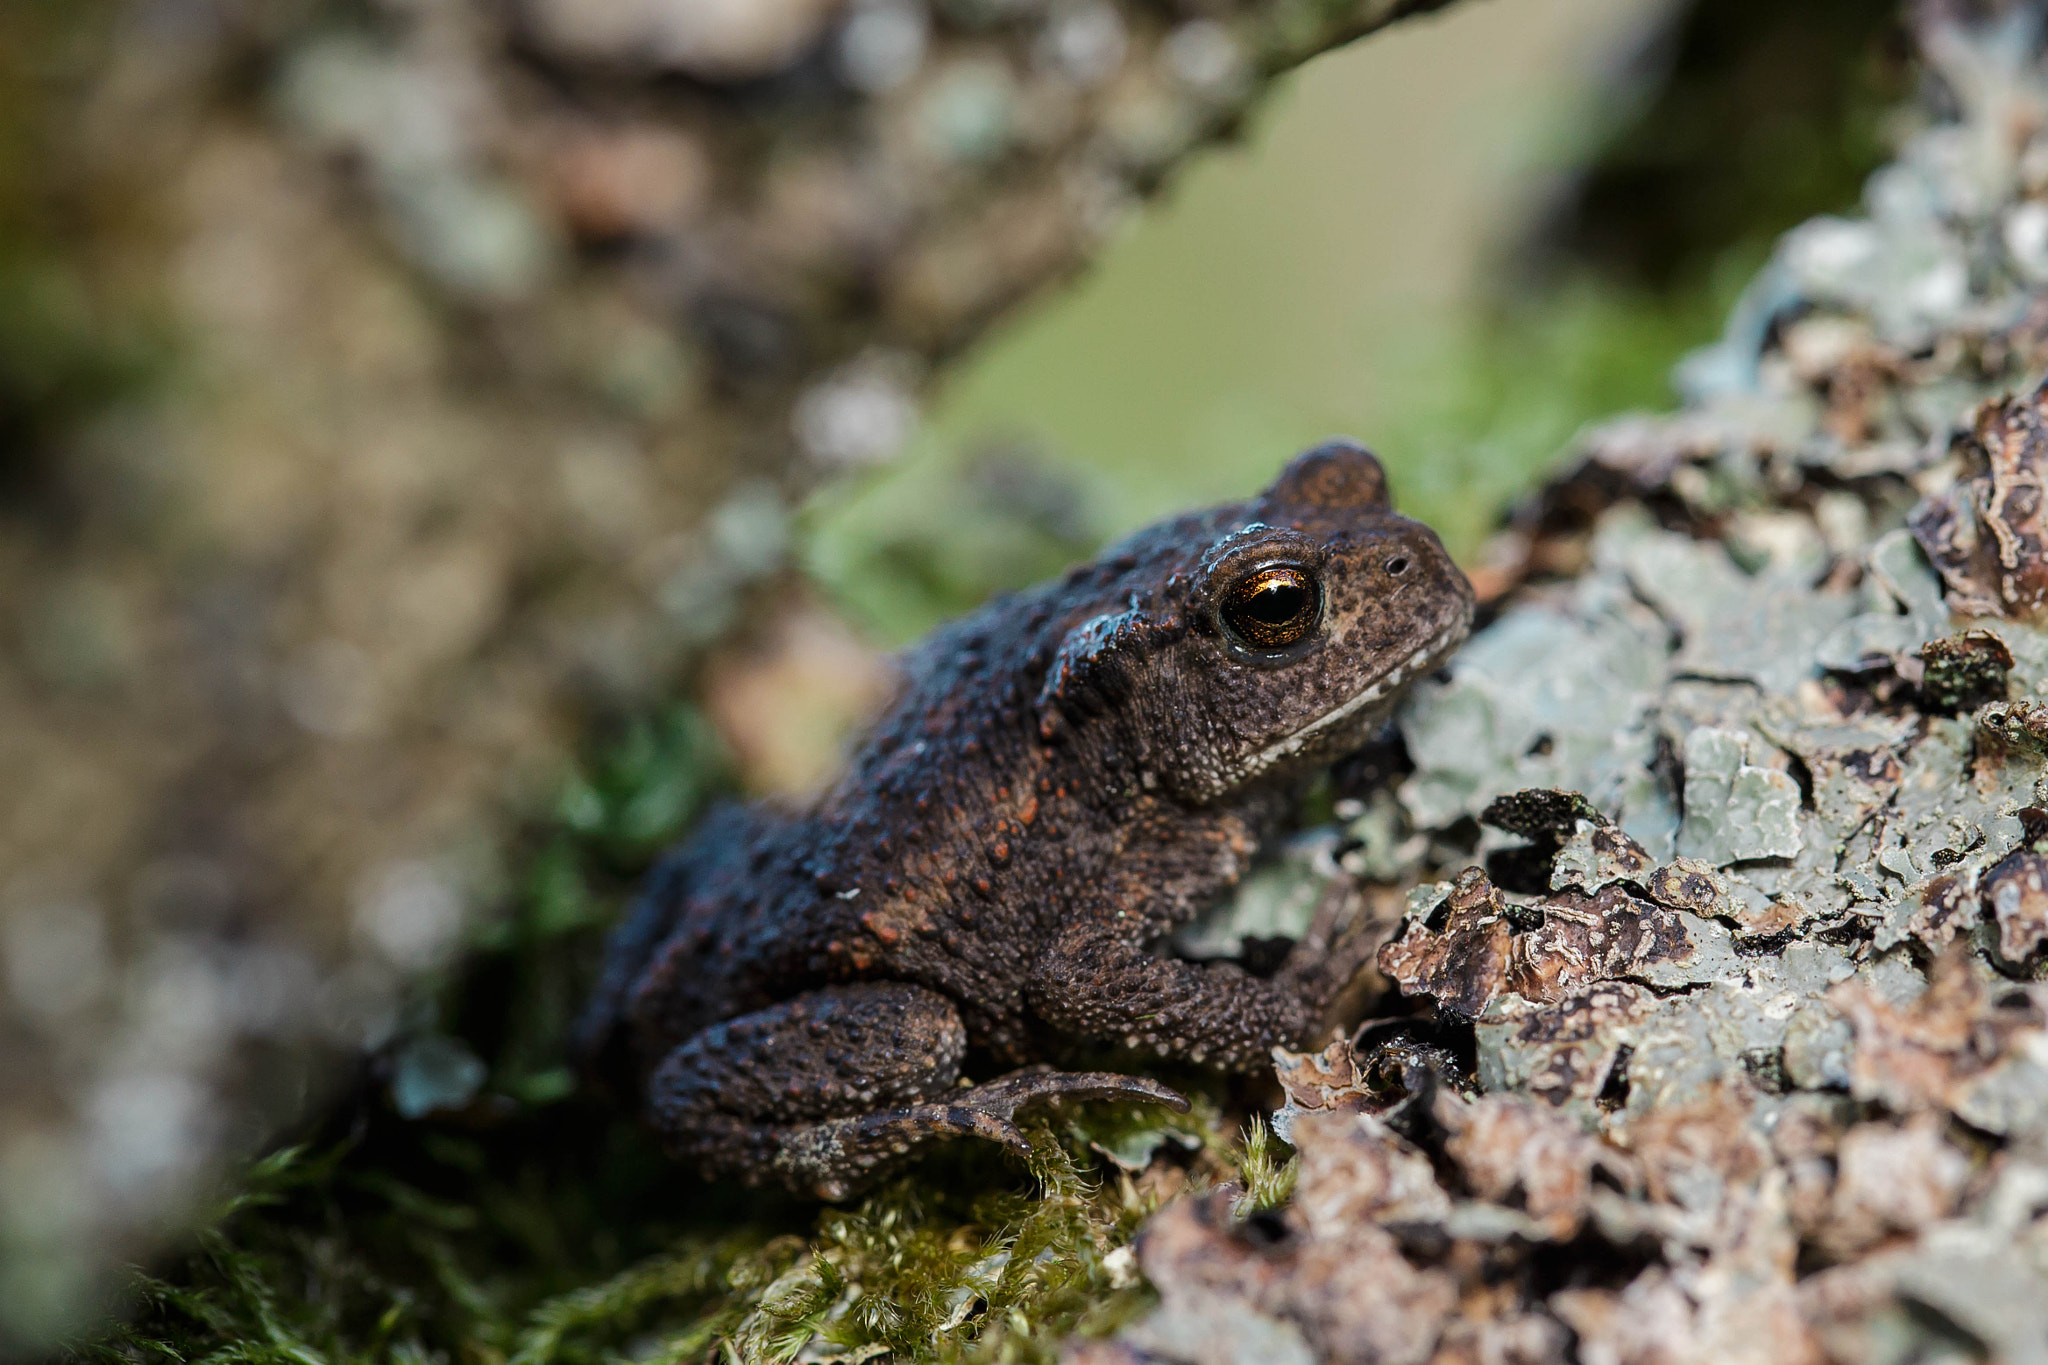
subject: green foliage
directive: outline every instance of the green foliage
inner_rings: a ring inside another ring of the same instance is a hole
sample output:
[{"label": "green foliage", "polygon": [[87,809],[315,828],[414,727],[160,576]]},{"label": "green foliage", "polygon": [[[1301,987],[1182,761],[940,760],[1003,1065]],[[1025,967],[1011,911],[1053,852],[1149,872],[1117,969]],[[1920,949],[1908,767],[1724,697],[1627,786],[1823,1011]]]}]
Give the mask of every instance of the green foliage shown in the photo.
[{"label": "green foliage", "polygon": [[907,1360],[1036,1362],[1055,1359],[1060,1339],[1077,1328],[1106,1333],[1146,1305],[1142,1290],[1116,1288],[1104,1262],[1107,1254],[1126,1242],[1153,1205],[1127,1178],[1109,1186],[1088,1181],[1070,1153],[1042,1127],[1033,1132],[1035,1195],[1002,1188],[974,1199],[964,1220],[926,1204],[933,1196],[908,1179],[853,1211],[823,1214],[806,1256],[762,1294],[730,1339],[733,1357],[748,1361],[786,1361],[806,1346],[828,1346],[852,1356],[879,1346]]},{"label": "green foliage", "polygon": [[556,801],[555,818],[534,840],[512,910],[478,937],[466,975],[440,1001],[442,1022],[492,1064],[492,1084],[500,1093],[525,1103],[542,1103],[569,1095],[574,1082],[563,1061],[563,1043],[590,981],[605,930],[642,871],[729,785],[727,758],[709,721],[694,707],[680,703],[657,715],[631,718],[596,748]]},{"label": "green foliage", "polygon": [[943,619],[972,609],[995,593],[1038,581],[1093,553],[1103,538],[1102,493],[1081,471],[1053,459],[1033,441],[1003,438],[976,442],[957,464],[910,463],[874,481],[850,480],[826,489],[808,506],[802,551],[808,573],[844,610],[888,638],[909,639]]},{"label": "green foliage", "polygon": [[1456,554],[1469,555],[1495,526],[1503,508],[1551,464],[1585,422],[1621,411],[1665,408],[1670,401],[1669,370],[1685,351],[1709,338],[1759,258],[1743,255],[1728,258],[1713,278],[1693,290],[1666,297],[1580,278],[1463,324],[1439,345],[1417,348],[1395,386],[1406,396],[1388,415],[1381,439],[1389,454],[1403,509],[1429,522]]},{"label": "green foliage", "polygon": [[556,806],[562,837],[578,852],[600,858],[616,868],[637,869],[679,834],[724,783],[724,758],[709,722],[692,706],[678,703],[659,715],[633,718],[566,787]]},{"label": "green foliage", "polygon": [[1854,203],[1866,178],[1885,162],[1915,76],[1901,26],[1903,7],[1862,0],[1720,0],[1683,6],[1651,60],[1665,64],[1639,113],[1608,129],[1604,144],[1533,252],[1553,269],[1573,266],[1666,296],[1697,286],[1733,250],[1747,259],[1761,258],[1779,233],[1816,214],[1837,212]]},{"label": "green foliage", "polygon": [[[579,1361],[599,1359],[589,1340],[618,1343],[646,1325],[699,1316],[715,1324],[732,1287],[791,1253],[760,1228],[737,1220],[728,1231],[671,1234],[665,1248],[604,1274],[621,1256],[589,1219],[606,1194],[602,1184],[547,1184],[529,1177],[553,1164],[539,1151],[509,1180],[491,1173],[507,1154],[495,1143],[460,1140],[424,1130],[280,1153],[249,1173],[246,1190],[182,1263],[160,1276],[142,1276],[134,1323],[75,1352],[83,1360],[249,1362],[271,1365],[445,1357],[452,1352],[479,1361]],[[438,1164],[425,1155],[435,1145],[445,1148]],[[399,1173],[410,1164],[441,1168]]]}]

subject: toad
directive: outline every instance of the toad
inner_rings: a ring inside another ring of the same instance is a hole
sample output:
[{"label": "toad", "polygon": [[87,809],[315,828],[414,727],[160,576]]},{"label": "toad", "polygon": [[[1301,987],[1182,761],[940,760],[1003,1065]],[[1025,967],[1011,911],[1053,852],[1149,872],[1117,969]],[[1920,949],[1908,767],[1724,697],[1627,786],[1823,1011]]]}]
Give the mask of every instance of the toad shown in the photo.
[{"label": "toad", "polygon": [[[1015,1119],[1021,1106],[1058,1097],[1120,1097],[1186,1107],[1177,1093],[1147,1078],[1048,1066],[1092,1046],[1236,1072],[1260,1065],[1275,1044],[1305,1044],[1365,953],[1310,933],[1270,976],[1166,955],[1164,939],[1234,884],[1316,774],[1375,734],[1410,683],[1441,663],[1470,628],[1472,590],[1430,529],[1393,511],[1381,465],[1360,446],[1338,440],[1300,454],[1257,498],[1176,517],[1141,531],[1055,581],[1002,597],[936,631],[902,658],[900,687],[835,786],[800,814],[758,806],[721,808],[657,865],[614,933],[578,1042],[588,1066],[622,1063],[636,1078],[647,1116],[673,1154],[713,1177],[777,1181],[818,1198],[842,1198],[934,1140],[969,1135],[1028,1151]],[[1015,1072],[975,1086],[960,1079],[968,1057]]]}]

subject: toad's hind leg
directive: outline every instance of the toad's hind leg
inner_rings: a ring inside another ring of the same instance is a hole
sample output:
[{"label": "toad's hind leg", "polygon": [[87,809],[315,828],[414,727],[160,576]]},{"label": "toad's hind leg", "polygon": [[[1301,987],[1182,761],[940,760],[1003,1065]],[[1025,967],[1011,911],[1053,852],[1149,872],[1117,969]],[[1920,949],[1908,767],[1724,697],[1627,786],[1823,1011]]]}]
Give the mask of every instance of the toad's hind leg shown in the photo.
[{"label": "toad's hind leg", "polygon": [[572,1030],[570,1050],[587,1077],[615,1085],[632,1068],[626,1042],[631,1031],[630,1006],[637,985],[687,911],[693,897],[716,905],[721,895],[746,880],[752,851],[784,823],[783,818],[754,808],[728,804],[713,809],[688,841],[669,850],[657,863],[606,942],[603,964],[588,1004]]},{"label": "toad's hind leg", "polygon": [[797,1192],[828,1198],[844,1197],[936,1140],[957,1136],[982,1137],[1021,1152],[1029,1149],[1013,1118],[1022,1106],[1049,1098],[1119,1096],[1186,1107],[1178,1095],[1147,1080],[1100,1073],[1021,1072],[969,1090],[956,1085],[967,1038],[957,1012],[946,997],[905,983],[874,983],[825,988],[703,1030],[669,1053],[648,1081],[649,1117],[676,1156],[696,1162],[707,1177],[731,1176],[754,1184],[771,1175]]}]

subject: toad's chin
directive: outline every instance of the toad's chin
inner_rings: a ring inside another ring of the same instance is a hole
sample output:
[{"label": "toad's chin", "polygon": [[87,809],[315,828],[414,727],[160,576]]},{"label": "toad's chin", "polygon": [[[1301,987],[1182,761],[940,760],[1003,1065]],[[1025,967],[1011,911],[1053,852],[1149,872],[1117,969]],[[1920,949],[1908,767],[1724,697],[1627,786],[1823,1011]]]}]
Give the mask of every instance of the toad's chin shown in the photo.
[{"label": "toad's chin", "polygon": [[[1397,698],[1407,683],[1436,669],[1465,638],[1472,620],[1472,606],[1468,603],[1419,649],[1331,710],[1257,752],[1231,773],[1227,787],[1238,787],[1311,748],[1340,737],[1353,728],[1362,730],[1377,718],[1376,706]],[[1361,733],[1356,736],[1361,741],[1367,736]]]}]

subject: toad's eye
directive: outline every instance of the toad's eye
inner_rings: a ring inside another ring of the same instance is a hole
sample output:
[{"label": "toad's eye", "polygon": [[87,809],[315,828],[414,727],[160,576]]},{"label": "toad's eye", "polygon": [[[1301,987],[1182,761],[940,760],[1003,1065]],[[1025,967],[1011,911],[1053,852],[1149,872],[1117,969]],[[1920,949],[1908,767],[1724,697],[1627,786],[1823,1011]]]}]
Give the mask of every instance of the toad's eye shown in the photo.
[{"label": "toad's eye", "polygon": [[1222,624],[1239,643],[1251,649],[1266,651],[1284,649],[1301,641],[1314,631],[1322,614],[1323,596],[1320,584],[1312,574],[1299,567],[1280,565],[1253,570],[1229,588],[1217,612]]}]

